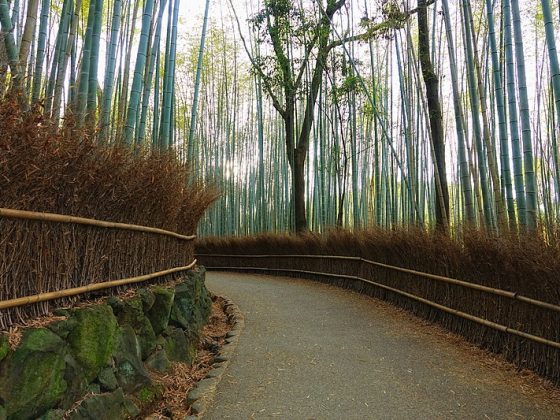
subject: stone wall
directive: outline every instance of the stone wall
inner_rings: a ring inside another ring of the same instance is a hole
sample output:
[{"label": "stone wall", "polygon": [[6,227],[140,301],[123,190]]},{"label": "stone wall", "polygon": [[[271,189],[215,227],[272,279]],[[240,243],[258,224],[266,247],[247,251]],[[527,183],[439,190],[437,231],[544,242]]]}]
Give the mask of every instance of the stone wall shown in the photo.
[{"label": "stone wall", "polygon": [[205,273],[203,268],[188,273],[183,281],[174,287],[153,286],[137,290],[134,297],[120,299],[112,296],[100,304],[72,309],[55,311],[55,315],[65,316],[64,320],[55,322],[44,328],[29,328],[24,330],[21,342],[14,351],[9,348],[7,335],[0,335],[0,419],[60,419],[65,415],[71,419],[120,419],[137,415],[162,392],[150,379],[148,369],[165,372],[173,361],[190,363],[195,359],[200,330],[207,321],[211,310],[211,300],[204,283]]}]

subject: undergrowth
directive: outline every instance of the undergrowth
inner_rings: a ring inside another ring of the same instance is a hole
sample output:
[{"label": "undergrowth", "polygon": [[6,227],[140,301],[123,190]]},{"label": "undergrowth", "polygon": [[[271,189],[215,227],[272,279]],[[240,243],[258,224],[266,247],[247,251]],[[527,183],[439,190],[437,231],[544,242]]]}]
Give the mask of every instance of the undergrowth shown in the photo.
[{"label": "undergrowth", "polygon": [[[80,130],[68,119],[61,128],[54,125],[37,110],[23,112],[14,100],[6,99],[0,105],[0,207],[22,210],[54,213],[161,228],[184,234],[193,234],[201,216],[217,196],[216,191],[191,175],[187,165],[179,161],[175,154],[97,143],[94,131]],[[189,264],[193,257],[193,244],[166,236],[75,225],[0,218],[0,300],[4,300],[104,281],[131,277]],[[45,303],[0,312],[0,327],[48,312],[50,304]]]}]

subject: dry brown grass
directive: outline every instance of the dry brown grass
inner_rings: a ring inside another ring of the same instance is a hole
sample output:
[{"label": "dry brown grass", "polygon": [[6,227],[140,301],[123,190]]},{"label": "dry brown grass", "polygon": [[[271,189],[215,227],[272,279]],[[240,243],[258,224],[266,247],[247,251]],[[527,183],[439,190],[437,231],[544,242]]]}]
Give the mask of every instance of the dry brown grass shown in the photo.
[{"label": "dry brown grass", "polygon": [[[20,111],[16,101],[7,99],[0,106],[0,207],[62,214],[155,227],[186,234],[193,234],[204,211],[216,199],[216,192],[190,176],[188,167],[170,153],[159,153],[98,144],[91,134],[75,130],[70,120],[60,130],[35,111],[26,112]],[[131,277],[189,264],[193,257],[192,243],[160,235],[66,224],[0,218],[0,300],[75,287],[97,282]],[[48,313],[52,304],[43,303],[0,312],[0,328],[5,328],[14,323]],[[69,304],[77,299],[63,299],[55,304]],[[160,280],[164,282],[176,277],[169,276]]]}]

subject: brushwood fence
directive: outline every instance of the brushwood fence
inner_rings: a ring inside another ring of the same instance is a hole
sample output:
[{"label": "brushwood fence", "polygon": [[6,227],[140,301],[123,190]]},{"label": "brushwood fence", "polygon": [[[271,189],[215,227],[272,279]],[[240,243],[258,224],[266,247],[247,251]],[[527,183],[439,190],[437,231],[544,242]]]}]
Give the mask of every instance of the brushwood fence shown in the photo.
[{"label": "brushwood fence", "polygon": [[0,208],[0,328],[5,329],[17,322],[24,322],[32,318],[49,313],[54,301],[56,306],[72,304],[77,300],[89,297],[92,293],[107,289],[112,293],[119,292],[132,285],[150,280],[161,283],[173,280],[195,265],[193,241],[196,235],[184,235],[158,228],[49,213]]},{"label": "brushwood fence", "polygon": [[528,368],[560,385],[560,306],[518,294],[514,291],[510,291],[368,260],[360,257],[344,256],[287,254],[265,255],[197,254],[198,261],[209,270],[221,270],[260,273],[308,278],[347,288],[377,298],[388,301],[463,336],[482,347],[501,354],[521,368]]}]

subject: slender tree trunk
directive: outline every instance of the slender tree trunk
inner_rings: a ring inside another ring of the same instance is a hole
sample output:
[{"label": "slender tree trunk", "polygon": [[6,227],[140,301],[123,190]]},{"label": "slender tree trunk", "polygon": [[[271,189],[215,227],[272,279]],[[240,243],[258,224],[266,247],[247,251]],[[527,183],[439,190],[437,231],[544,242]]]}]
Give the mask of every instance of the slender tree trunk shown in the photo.
[{"label": "slender tree trunk", "polygon": [[435,209],[436,207],[436,224],[439,230],[447,230],[448,226],[449,204],[449,196],[446,172],[444,134],[443,129],[443,120],[439,94],[439,80],[435,72],[430,58],[429,37],[427,10],[426,0],[418,0],[419,47],[419,59],[421,64],[423,77],[425,82],[430,124],[431,140],[433,145],[434,151],[436,178]]}]

